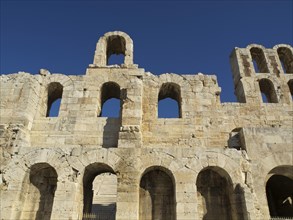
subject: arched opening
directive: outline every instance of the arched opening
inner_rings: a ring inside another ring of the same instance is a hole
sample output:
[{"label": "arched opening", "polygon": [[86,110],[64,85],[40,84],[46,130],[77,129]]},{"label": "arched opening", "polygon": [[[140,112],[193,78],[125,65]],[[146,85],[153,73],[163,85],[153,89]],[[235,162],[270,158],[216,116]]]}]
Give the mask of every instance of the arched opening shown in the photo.
[{"label": "arched opening", "polygon": [[283,167],[278,167],[274,169],[270,172],[271,175],[266,184],[266,192],[269,209],[271,217],[293,217],[293,174],[292,169],[293,171],[293,166],[281,166]]},{"label": "arched opening", "polygon": [[25,193],[22,214],[21,219],[51,220],[52,209],[54,200],[55,191],[57,186],[57,174],[54,168],[49,165],[50,164],[44,163],[39,163],[32,166],[30,170],[29,179],[29,183]]},{"label": "arched opening", "polygon": [[230,198],[233,191],[233,187],[230,179],[227,173],[219,168],[211,167],[203,170],[199,173],[197,179],[196,183],[198,195],[198,210],[200,219],[207,220],[212,220],[221,218],[221,220],[228,220],[232,219],[232,210]]},{"label": "arched opening", "polygon": [[266,103],[278,103],[278,100],[276,92],[274,88],[274,86],[272,82],[268,79],[262,79],[260,80],[259,81],[259,85],[262,98],[263,102]]},{"label": "arched opening", "polygon": [[[107,38],[107,65],[120,64],[121,64],[125,63],[125,59],[126,43],[125,39],[121,36],[117,35],[112,35]],[[116,55],[117,56],[112,56],[112,55]]]},{"label": "arched opening", "polygon": [[158,99],[158,117],[161,118],[181,118],[182,116],[181,103],[181,93],[180,86],[174,83],[163,83],[161,87],[159,92]]},{"label": "arched opening", "polygon": [[154,220],[158,219],[163,220],[176,220],[176,211],[175,190],[173,178],[159,167],[155,167],[145,173],[142,177],[140,182],[139,201],[139,220]]},{"label": "arched opening", "polygon": [[240,184],[236,184],[236,185],[233,192],[233,201],[232,206],[234,211],[233,212],[233,217],[231,218],[235,219],[235,215],[236,215],[238,220],[248,220],[249,218],[248,214],[247,209],[245,198],[244,187],[241,187]]},{"label": "arched opening", "polygon": [[102,117],[119,118],[121,114],[121,104],[122,104],[120,100],[120,87],[117,83],[113,82],[106,82],[108,83],[104,83],[101,90],[101,111],[99,116]]},{"label": "arched opening", "polygon": [[63,86],[58,82],[53,82],[51,83],[50,83],[47,90],[48,92],[47,102],[47,106],[46,117],[58,117],[61,103],[62,96],[63,90]]},{"label": "arched opening", "polygon": [[292,79],[288,81],[288,84],[291,96],[292,100],[293,100],[293,79]]},{"label": "arched opening", "polygon": [[288,48],[285,47],[281,47],[277,49],[277,51],[284,73],[293,73],[293,56],[292,51]]},{"label": "arched opening", "polygon": [[117,187],[117,177],[114,172],[112,168],[105,164],[98,163],[94,163],[89,165],[86,167],[83,179],[83,205],[84,203],[83,209],[84,217],[91,217],[94,219],[102,219],[115,220],[116,214]]},{"label": "arched opening", "polygon": [[104,36],[100,38],[96,46],[96,49],[94,59],[94,65],[101,66],[113,65],[122,64],[121,66],[126,66],[133,65],[133,42],[131,38],[126,33],[119,31],[115,31],[113,32],[109,32],[104,35]]},{"label": "arched opening", "polygon": [[267,64],[263,50],[259,48],[255,47],[254,47],[250,49],[250,51],[252,59],[255,72],[256,73],[269,73],[269,71],[267,65]]}]

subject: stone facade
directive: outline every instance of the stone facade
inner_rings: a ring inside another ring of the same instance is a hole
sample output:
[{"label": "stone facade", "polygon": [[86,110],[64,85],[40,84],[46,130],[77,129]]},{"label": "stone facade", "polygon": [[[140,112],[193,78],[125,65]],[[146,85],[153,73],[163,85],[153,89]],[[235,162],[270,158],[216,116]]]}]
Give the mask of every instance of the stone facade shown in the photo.
[{"label": "stone facade", "polygon": [[[220,103],[221,90],[214,75],[180,75],[169,73],[156,76],[133,63],[133,42],[127,34],[116,31],[107,33],[98,40],[93,63],[87,69],[85,75],[74,75],[52,74],[44,69],[37,75],[22,72],[1,76],[1,118],[0,127],[1,161],[0,179],[1,201],[1,219],[40,219],[69,220],[82,219],[83,212],[111,212],[111,219],[123,220],[172,219],[184,220],[207,219],[263,220],[275,216],[292,216],[293,182],[293,134],[293,62],[292,47],[288,45],[278,45],[271,49],[267,49],[262,46],[253,44],[245,48],[235,48],[230,57],[236,94],[239,103]],[[158,118],[158,101],[169,97],[178,103],[179,118]],[[120,100],[120,118],[100,117],[105,102],[113,97]],[[123,54],[125,59],[122,65],[107,65],[107,60],[113,54]],[[62,98],[58,117],[48,116],[53,101]]]}]

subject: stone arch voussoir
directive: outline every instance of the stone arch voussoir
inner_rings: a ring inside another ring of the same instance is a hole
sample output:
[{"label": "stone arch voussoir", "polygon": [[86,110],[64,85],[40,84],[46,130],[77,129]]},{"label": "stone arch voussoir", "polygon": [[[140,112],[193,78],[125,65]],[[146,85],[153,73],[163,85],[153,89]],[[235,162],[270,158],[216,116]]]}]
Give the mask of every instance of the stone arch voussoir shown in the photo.
[{"label": "stone arch voussoir", "polygon": [[261,176],[257,176],[260,178],[256,181],[254,181],[255,183],[255,189],[264,189],[266,184],[268,173],[273,169],[280,166],[284,166],[291,165],[291,167],[293,163],[293,159],[292,152],[288,151],[289,152],[276,152],[269,155],[267,157],[261,158],[258,164],[258,170],[260,170],[260,172],[258,172],[258,175],[260,174]]},{"label": "stone arch voussoir", "polygon": [[159,151],[154,152],[152,151],[153,152],[148,152],[148,154],[141,155],[139,162],[138,172],[140,177],[138,180],[139,182],[140,180],[144,174],[148,169],[156,168],[160,168],[160,166],[164,172],[164,169],[167,170],[167,174],[169,171],[172,175],[174,179],[174,184],[176,184],[177,175],[178,171],[184,167],[184,165],[175,157],[170,154]]},{"label": "stone arch voussoir", "polygon": [[71,172],[68,162],[66,159],[68,156],[65,152],[52,149],[48,149],[44,148],[43,149],[39,149],[37,150],[31,151],[24,155],[21,159],[24,162],[20,165],[23,167],[27,167],[28,171],[32,165],[39,163],[46,163],[53,167],[56,171],[58,176],[58,180],[60,180],[66,178]]},{"label": "stone arch voussoir", "polygon": [[238,158],[232,158],[228,155],[222,153],[212,152],[207,152],[206,154],[201,156],[199,160],[199,164],[195,163],[198,165],[191,168],[194,169],[196,173],[196,180],[198,176],[198,175],[201,171],[210,167],[216,171],[221,170],[226,173],[229,177],[231,181],[231,182],[234,186],[237,184],[242,184],[241,178],[241,172],[239,164]]}]

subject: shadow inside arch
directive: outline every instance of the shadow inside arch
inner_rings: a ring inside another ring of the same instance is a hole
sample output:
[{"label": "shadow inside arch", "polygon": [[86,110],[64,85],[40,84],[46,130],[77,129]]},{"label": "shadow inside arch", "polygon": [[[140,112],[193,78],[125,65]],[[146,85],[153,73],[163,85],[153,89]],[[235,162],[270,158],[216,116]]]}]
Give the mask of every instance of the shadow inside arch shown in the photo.
[{"label": "shadow inside arch", "polygon": [[233,196],[234,198],[234,207],[236,215],[238,220],[246,220],[250,219],[247,210],[246,202],[245,197],[245,193],[243,187],[240,186],[240,184],[237,184],[234,190]]},{"label": "shadow inside arch", "polygon": [[202,170],[199,174],[197,178],[196,184],[198,193],[199,204],[199,210],[203,211],[202,216],[203,220],[212,220],[220,218],[224,220],[233,220],[231,219],[248,220],[247,208],[245,202],[245,196],[244,189],[238,183],[234,189],[231,179],[229,175],[226,171],[219,167],[207,167]]}]

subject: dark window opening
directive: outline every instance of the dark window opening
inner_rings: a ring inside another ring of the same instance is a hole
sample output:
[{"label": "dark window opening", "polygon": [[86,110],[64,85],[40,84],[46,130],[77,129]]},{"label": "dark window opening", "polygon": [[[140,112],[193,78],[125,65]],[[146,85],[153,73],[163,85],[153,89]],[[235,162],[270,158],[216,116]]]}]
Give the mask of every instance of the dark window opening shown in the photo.
[{"label": "dark window opening", "polygon": [[292,79],[290,80],[289,80],[288,84],[291,96],[292,100],[293,98],[293,79]]},{"label": "dark window opening", "polygon": [[148,172],[143,175],[140,182],[139,201],[139,220],[153,220],[157,219],[164,220],[175,220],[176,212],[175,190],[172,178],[165,172],[159,169],[155,169]]},{"label": "dark window opening", "polygon": [[179,85],[178,85],[174,83],[164,83],[161,87],[159,92],[158,99],[158,117],[161,118],[180,118],[182,117],[181,108],[181,93]]},{"label": "dark window opening", "polygon": [[205,169],[199,173],[196,183],[198,193],[198,197],[200,214],[200,218],[205,220],[214,219],[219,219],[219,215],[223,219],[229,220],[232,219],[232,211],[230,197],[233,191],[232,184],[228,181],[229,177],[221,175],[217,172],[211,169]]},{"label": "dark window opening", "polygon": [[120,86],[117,84],[113,82],[108,82],[104,84],[103,84],[101,92],[101,111],[99,116],[102,117],[106,117],[119,118],[121,115],[121,103],[122,105],[120,98]]},{"label": "dark window opening", "polygon": [[46,117],[58,117],[61,103],[62,95],[63,91],[63,87],[60,83],[56,82],[54,82],[49,84],[48,89],[47,108]]},{"label": "dark window opening", "polygon": [[293,57],[292,52],[289,48],[283,47],[279,47],[277,51],[284,73],[293,73]]},{"label": "dark window opening", "polygon": [[266,193],[271,217],[293,217],[293,179],[290,178],[282,175],[274,175],[267,181],[266,188]]},{"label": "dark window opening", "polygon": [[108,166],[104,164],[95,163],[86,167],[85,172],[83,179],[83,189],[84,197],[83,216],[85,220],[88,217],[92,217],[89,219],[102,219],[115,220],[116,214],[117,190],[117,177],[112,169]]},{"label": "dark window opening", "polygon": [[278,99],[275,91],[273,83],[270,80],[266,79],[261,79],[259,82],[260,91],[261,93],[262,99],[264,103],[278,103]]},{"label": "dark window opening", "polygon": [[35,219],[50,220],[51,218],[52,211],[55,193],[57,186],[57,174],[54,168],[49,165],[50,164],[44,163],[38,163],[31,166],[29,176],[29,181],[30,183],[25,191],[25,194],[23,204],[23,211],[24,216],[30,216],[30,219]]},{"label": "dark window opening", "polygon": [[256,73],[269,73],[269,71],[267,65],[267,64],[263,50],[259,48],[253,47],[255,48],[251,48],[250,51],[253,62],[254,68]]},{"label": "dark window opening", "polygon": [[[119,64],[124,63],[125,54],[126,48],[126,42],[124,38],[120,36],[114,35],[115,36],[110,36],[107,40],[107,65]],[[122,56],[118,58],[113,55],[120,55]],[[110,58],[111,56],[111,60]],[[122,63],[121,61],[122,59]],[[112,58],[113,57],[115,58]],[[116,63],[117,62],[119,63]]]}]

